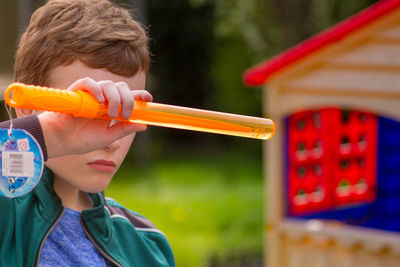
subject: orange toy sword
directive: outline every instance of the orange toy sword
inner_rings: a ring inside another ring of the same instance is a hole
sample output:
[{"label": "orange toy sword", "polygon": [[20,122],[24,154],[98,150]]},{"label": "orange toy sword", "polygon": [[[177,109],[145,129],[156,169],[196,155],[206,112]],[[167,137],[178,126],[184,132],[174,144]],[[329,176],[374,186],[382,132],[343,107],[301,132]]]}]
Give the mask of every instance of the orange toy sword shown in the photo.
[{"label": "orange toy sword", "polygon": [[[272,120],[268,119],[211,111],[149,102],[136,101],[131,116],[128,121],[135,123],[206,132],[260,139],[266,140],[272,137],[275,131],[275,126]],[[65,113],[78,117],[90,118],[113,119],[108,116],[106,104],[100,104],[93,96],[86,92],[82,91],[73,92],[64,90],[37,86],[27,85],[20,83],[14,83],[9,86],[5,92],[5,100],[7,104],[15,108],[24,108],[36,110],[51,111]],[[120,114],[115,120],[126,121]]]}]

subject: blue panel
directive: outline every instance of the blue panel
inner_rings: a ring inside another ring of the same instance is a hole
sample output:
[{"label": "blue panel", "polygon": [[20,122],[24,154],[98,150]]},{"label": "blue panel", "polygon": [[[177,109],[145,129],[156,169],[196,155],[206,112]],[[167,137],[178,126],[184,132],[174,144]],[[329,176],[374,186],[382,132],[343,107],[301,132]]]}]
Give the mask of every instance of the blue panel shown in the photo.
[{"label": "blue panel", "polygon": [[376,224],[372,227],[392,231],[400,231],[400,123],[394,120],[380,117],[378,120],[378,153],[377,198],[374,207],[375,212],[372,221]]}]

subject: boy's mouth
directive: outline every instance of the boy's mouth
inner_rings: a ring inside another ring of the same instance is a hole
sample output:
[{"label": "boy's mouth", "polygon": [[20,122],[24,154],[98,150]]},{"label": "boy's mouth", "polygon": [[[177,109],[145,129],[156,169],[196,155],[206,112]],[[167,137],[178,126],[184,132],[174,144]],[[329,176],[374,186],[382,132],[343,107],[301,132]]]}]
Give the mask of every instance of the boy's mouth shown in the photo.
[{"label": "boy's mouth", "polygon": [[117,167],[118,166],[114,163],[116,162],[105,160],[98,160],[91,162],[87,163],[88,166],[98,171],[103,172],[110,173],[115,171]]}]

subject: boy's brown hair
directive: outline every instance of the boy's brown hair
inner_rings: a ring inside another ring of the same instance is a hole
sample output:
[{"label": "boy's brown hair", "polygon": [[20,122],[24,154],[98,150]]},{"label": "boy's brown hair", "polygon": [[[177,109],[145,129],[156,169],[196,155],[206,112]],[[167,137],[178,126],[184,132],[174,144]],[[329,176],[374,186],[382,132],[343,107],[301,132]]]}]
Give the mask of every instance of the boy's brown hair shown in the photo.
[{"label": "boy's brown hair", "polygon": [[49,71],[57,66],[70,64],[75,60],[79,59],[89,67],[94,68],[105,68],[115,74],[127,77],[133,76],[140,70],[148,71],[150,58],[148,48],[148,39],[145,31],[139,23],[132,19],[128,11],[106,0],[50,0],[47,4],[36,10],[32,15],[29,26],[21,38],[16,55],[14,69],[15,81],[38,85],[47,86]]}]

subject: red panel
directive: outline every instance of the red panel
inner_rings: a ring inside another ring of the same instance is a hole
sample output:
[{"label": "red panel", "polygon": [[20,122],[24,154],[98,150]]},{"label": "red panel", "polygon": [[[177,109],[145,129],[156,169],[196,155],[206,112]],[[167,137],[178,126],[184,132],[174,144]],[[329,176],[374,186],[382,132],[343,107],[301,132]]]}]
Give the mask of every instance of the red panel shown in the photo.
[{"label": "red panel", "polygon": [[[372,201],[375,197],[376,177],[376,172],[377,122],[376,118],[373,114],[354,111],[343,112],[342,120],[335,141],[337,157],[337,171],[334,178],[335,182],[335,201],[336,205],[349,204]],[[346,180],[349,186],[343,186]]]},{"label": "red panel", "polygon": [[332,185],[332,179],[330,179],[331,168],[331,164],[326,154],[332,151],[331,145],[324,136],[335,131],[329,121],[336,120],[341,115],[338,109],[325,109],[317,111],[305,111],[294,114],[289,118],[288,133],[288,155],[289,159],[288,180],[288,196],[290,204],[289,209],[291,214],[298,214],[316,211],[328,210],[333,206]]},{"label": "red panel", "polygon": [[376,139],[377,123],[374,115],[356,111],[343,111],[338,108],[325,108],[317,111],[303,111],[293,114],[288,121],[288,141],[287,145],[288,169],[288,182],[287,189],[289,205],[289,213],[294,215],[331,210],[338,206],[352,204],[360,202],[371,201],[375,198],[376,174]]}]

